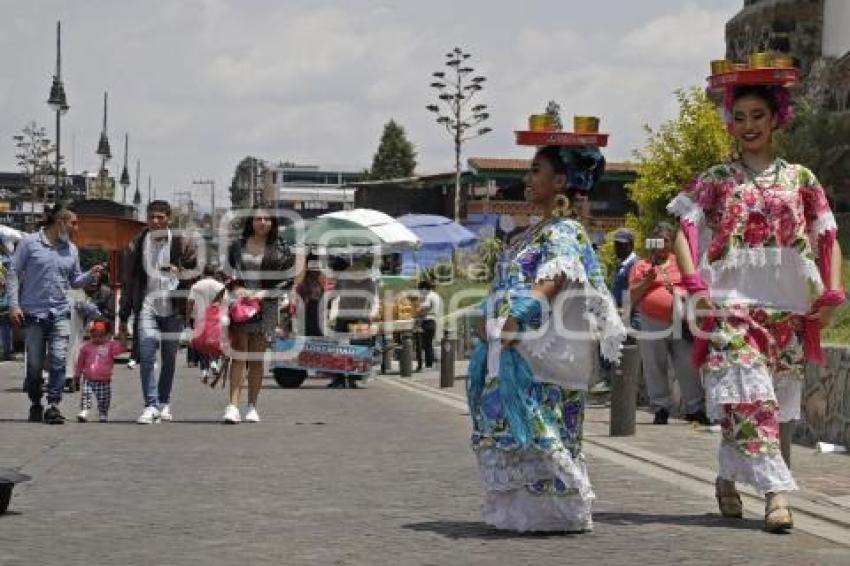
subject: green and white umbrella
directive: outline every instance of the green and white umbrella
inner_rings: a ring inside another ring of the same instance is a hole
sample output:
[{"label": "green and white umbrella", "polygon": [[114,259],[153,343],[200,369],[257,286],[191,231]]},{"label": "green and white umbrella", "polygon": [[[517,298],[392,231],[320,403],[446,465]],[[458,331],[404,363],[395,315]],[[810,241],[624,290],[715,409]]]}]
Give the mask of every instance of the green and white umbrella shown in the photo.
[{"label": "green and white umbrella", "polygon": [[282,230],[281,235],[287,242],[298,247],[307,247],[320,250],[337,250],[351,248],[370,248],[379,249],[381,254],[391,253],[407,249],[416,248],[420,242],[419,238],[397,220],[381,212],[369,209],[356,209],[348,211],[340,211],[322,215],[311,221],[287,226]]}]

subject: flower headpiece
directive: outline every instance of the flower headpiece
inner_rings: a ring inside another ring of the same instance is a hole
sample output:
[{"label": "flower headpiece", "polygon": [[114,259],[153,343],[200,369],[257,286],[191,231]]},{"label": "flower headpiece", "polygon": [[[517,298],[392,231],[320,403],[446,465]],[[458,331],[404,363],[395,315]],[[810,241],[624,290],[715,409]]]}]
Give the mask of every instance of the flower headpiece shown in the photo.
[{"label": "flower headpiece", "polygon": [[605,159],[600,150],[594,147],[573,148],[569,147],[559,147],[559,155],[566,169],[568,188],[587,193],[591,191],[604,171],[605,165]]}]

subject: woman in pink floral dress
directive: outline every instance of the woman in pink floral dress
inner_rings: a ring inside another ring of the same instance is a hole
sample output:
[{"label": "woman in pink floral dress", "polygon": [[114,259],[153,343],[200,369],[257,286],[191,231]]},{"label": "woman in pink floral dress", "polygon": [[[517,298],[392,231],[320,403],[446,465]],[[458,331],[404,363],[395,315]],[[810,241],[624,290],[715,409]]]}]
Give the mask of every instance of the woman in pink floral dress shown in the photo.
[{"label": "woman in pink floral dress", "polygon": [[790,423],[799,418],[804,361],[824,362],[820,346],[820,328],[829,324],[846,295],[841,288],[841,254],[836,238],[836,223],[821,186],[810,170],[775,157],[772,145],[773,132],[789,121],[791,106],[787,90],[780,86],[738,86],[728,91],[726,105],[730,131],[738,143],[741,157],[713,167],[701,175],[669,204],[668,210],[682,220],[675,247],[684,282],[700,311],[706,315],[695,350],[695,363],[701,367],[709,416],[720,420],[722,432],[716,493],[723,516],[742,517],[742,504],[734,482],[745,482],[766,496],[765,529],[774,532],[792,528],[793,524],[786,493],[797,488],[780,448],[780,422],[784,433],[790,434]]}]

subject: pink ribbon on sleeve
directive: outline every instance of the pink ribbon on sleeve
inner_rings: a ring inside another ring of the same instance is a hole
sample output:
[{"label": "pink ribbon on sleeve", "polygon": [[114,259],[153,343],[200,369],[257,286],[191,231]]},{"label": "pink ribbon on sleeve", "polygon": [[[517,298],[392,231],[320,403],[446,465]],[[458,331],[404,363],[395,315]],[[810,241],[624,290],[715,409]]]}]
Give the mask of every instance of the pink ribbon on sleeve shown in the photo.
[{"label": "pink ribbon on sleeve", "polygon": [[[803,348],[805,359],[822,366],[826,361],[821,346],[821,326],[819,321],[810,317],[804,317],[803,330]],[[828,286],[831,280],[832,270],[832,255],[837,235],[835,230],[827,230],[820,238],[818,242],[819,260],[819,269],[823,283]],[[846,294],[844,290],[831,289],[824,292],[813,304],[811,314],[816,313],[822,306],[838,306],[844,303],[846,299]]]}]

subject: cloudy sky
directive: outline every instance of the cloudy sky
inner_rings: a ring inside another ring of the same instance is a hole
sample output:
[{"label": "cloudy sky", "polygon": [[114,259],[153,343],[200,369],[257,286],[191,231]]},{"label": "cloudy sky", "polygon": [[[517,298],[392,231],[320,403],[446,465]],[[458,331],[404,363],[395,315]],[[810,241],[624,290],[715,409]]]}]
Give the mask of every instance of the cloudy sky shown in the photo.
[{"label": "cloudy sky", "polygon": [[457,45],[473,53],[472,64],[489,79],[481,100],[490,106],[492,133],[467,145],[464,156],[525,157],[529,150],[513,146],[513,132],[552,98],[560,103],[567,118],[575,113],[602,116],[603,129],[611,133],[609,160],[627,160],[644,139],[643,124],[656,125],[675,114],[674,89],[703,84],[711,60],[724,54],[724,23],[742,7],[742,0],[523,0],[431,0],[427,2],[407,0],[67,0],[0,0],[0,170],[15,170],[12,136],[33,119],[53,132],[53,118],[45,102],[54,68],[55,20],[63,21],[63,74],[71,108],[63,120],[63,148],[76,171],[97,168],[95,150],[101,123],[102,92],[110,91],[109,131],[116,169],[123,158],[123,133],[130,132],[130,160],[142,159],[143,189],[150,174],[159,197],[190,189],[193,178],[210,177],[217,181],[219,202],[223,204],[236,162],[245,155],[358,170],[369,166],[384,123],[392,117],[402,124],[418,151],[419,173],[443,171],[453,168],[453,149],[446,135],[424,108],[431,101],[430,74],[441,67],[446,51]]}]

